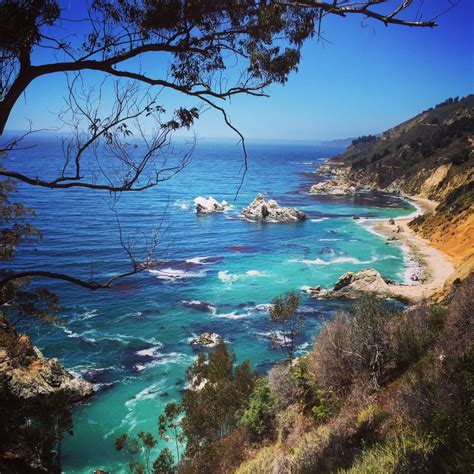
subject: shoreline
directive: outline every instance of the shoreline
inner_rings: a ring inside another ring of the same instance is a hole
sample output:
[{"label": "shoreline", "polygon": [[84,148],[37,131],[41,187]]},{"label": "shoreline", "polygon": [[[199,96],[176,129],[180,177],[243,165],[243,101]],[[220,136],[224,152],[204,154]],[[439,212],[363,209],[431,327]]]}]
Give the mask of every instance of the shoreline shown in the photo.
[{"label": "shoreline", "polygon": [[436,202],[421,198],[416,198],[409,196],[402,196],[408,201],[412,203],[417,209],[414,213],[404,216],[393,218],[393,224],[389,223],[389,219],[366,220],[364,224],[373,232],[387,239],[387,245],[400,245],[405,255],[405,261],[408,265],[405,270],[404,284],[393,284],[389,286],[393,296],[413,301],[417,301],[431,296],[442,288],[449,278],[455,271],[454,261],[445,253],[434,247],[432,243],[415,233],[407,224],[418,215],[433,211],[438,206]]}]

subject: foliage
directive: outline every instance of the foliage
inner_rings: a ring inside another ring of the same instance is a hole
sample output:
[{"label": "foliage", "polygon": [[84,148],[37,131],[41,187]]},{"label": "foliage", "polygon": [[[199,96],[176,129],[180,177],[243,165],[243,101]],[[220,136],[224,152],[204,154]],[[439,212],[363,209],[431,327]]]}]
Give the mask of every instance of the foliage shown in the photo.
[{"label": "foliage", "polygon": [[270,433],[274,425],[276,401],[275,397],[273,396],[269,387],[268,379],[266,377],[258,379],[247,403],[239,419],[239,426],[246,428],[250,431],[255,440],[259,440]]},{"label": "foliage", "polygon": [[[171,402],[166,405],[164,413],[159,416],[158,423],[158,432],[161,438],[166,441],[173,440],[175,441],[176,449],[176,456],[178,463],[180,458],[179,449],[179,444],[183,442],[184,438],[180,431],[178,418],[182,411],[181,405]],[[167,434],[169,430],[173,433],[171,435]]]},{"label": "foliage", "polygon": [[246,404],[255,385],[257,374],[250,369],[249,361],[245,361],[234,367],[236,357],[227,347],[222,340],[209,355],[200,354],[195,364],[187,370],[187,379],[191,387],[184,393],[181,405],[184,415],[181,424],[183,434],[187,442],[184,455],[186,459],[184,463],[196,470],[212,470],[212,460],[217,456],[218,442],[232,433],[238,425],[238,413]]},{"label": "foliage", "polygon": [[16,183],[11,179],[0,179],[0,225],[1,229],[0,236],[0,261],[10,261],[15,257],[17,246],[23,243],[34,243],[41,235],[38,229],[36,228],[27,221],[27,216],[34,217],[35,214],[33,210],[24,206],[21,202],[13,199],[16,193]]},{"label": "foliage", "polygon": [[[116,438],[114,445],[116,450],[124,454],[129,459],[128,466],[131,473],[136,474],[151,473],[151,463],[150,459],[152,450],[157,444],[157,442],[151,433],[141,431],[134,437],[124,434]],[[165,453],[161,461],[165,461],[167,454]],[[143,456],[143,461],[138,460]]]},{"label": "foliage", "polygon": [[304,315],[298,311],[300,301],[300,297],[296,292],[291,292],[283,296],[274,299],[269,310],[269,317],[275,331],[279,331],[282,340],[275,336],[272,341],[272,344],[277,347],[281,347],[287,354],[290,364],[293,359],[296,348],[296,339],[300,333],[305,321]]},{"label": "foliage", "polygon": [[268,375],[268,382],[271,392],[276,400],[279,410],[283,409],[299,400],[300,396],[298,383],[294,375],[294,371],[288,363],[280,363],[273,366]]},{"label": "foliage", "polygon": [[351,145],[354,146],[367,143],[372,143],[377,141],[377,136],[373,135],[364,135],[352,140]]},{"label": "foliage", "polygon": [[[360,300],[353,308],[351,315],[339,315],[322,330],[310,355],[299,359],[294,367],[285,372],[279,366],[270,385],[278,393],[287,393],[278,386],[293,377],[298,387],[295,402],[293,389],[289,391],[291,403],[277,405],[278,443],[285,443],[282,451],[277,443],[259,450],[249,462],[243,463],[239,472],[253,472],[258,466],[259,472],[351,472],[355,473],[416,472],[469,472],[473,462],[472,447],[474,440],[472,401],[474,397],[474,327],[472,323],[474,274],[456,286],[451,300],[446,306],[425,302],[402,312],[370,299]],[[312,425],[301,421],[302,416],[312,420]],[[268,456],[277,447],[279,454]],[[271,432],[267,437],[267,442],[273,438]]]},{"label": "foliage", "polygon": [[173,456],[171,452],[168,448],[164,448],[160,453],[156,460],[154,461],[153,466],[153,474],[171,474],[175,472],[175,462]]},{"label": "foliage", "polygon": [[389,344],[387,335],[385,329],[388,322],[393,315],[385,305],[374,299],[363,299],[354,306],[354,316],[349,325],[350,331],[351,349],[349,349],[354,355],[354,363],[359,370],[361,376],[367,375],[368,379],[374,389],[378,389],[389,357]]}]

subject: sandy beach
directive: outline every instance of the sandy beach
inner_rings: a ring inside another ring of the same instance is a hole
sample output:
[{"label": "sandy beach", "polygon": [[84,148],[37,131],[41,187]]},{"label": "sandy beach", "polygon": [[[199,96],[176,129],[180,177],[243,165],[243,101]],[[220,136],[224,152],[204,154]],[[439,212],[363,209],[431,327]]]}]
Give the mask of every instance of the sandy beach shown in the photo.
[{"label": "sandy beach", "polygon": [[[394,219],[392,224],[388,220],[380,221],[367,221],[366,224],[370,226],[372,231],[389,239],[388,245],[402,245],[406,253],[409,263],[405,280],[405,284],[397,284],[391,285],[392,296],[415,301],[429,297],[442,287],[455,270],[454,262],[448,255],[433,247],[429,241],[421,237],[408,227],[408,223],[413,219],[414,215]],[[436,208],[437,203],[426,199],[409,199],[418,209],[417,214],[422,214],[426,212],[430,212]]]}]

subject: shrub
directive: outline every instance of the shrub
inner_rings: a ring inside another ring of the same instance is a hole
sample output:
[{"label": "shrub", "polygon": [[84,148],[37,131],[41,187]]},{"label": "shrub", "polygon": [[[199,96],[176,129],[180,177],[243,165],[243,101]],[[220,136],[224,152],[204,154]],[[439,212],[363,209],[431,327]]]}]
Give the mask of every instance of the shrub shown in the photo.
[{"label": "shrub", "polygon": [[275,397],[279,410],[284,409],[297,401],[299,397],[298,383],[294,376],[290,365],[286,363],[279,363],[271,369],[268,375],[268,381],[270,390],[273,396]]},{"label": "shrub", "polygon": [[338,474],[381,474],[394,473],[427,472],[424,468],[427,458],[432,450],[429,438],[415,435],[409,435],[403,434],[388,441],[366,449],[358,456],[352,466],[346,470],[340,470]]},{"label": "shrub", "polygon": [[267,378],[261,378],[256,381],[255,387],[249,399],[247,406],[240,416],[239,425],[240,426],[248,429],[255,440],[260,440],[264,435],[269,433],[274,424],[275,417],[276,401],[270,390]]},{"label": "shrub", "polygon": [[250,446],[249,434],[247,430],[237,429],[228,436],[219,440],[216,444],[216,454],[214,461],[213,472],[218,472],[225,473],[234,472],[235,468],[244,460],[247,450]]},{"label": "shrub", "polygon": [[370,383],[374,389],[378,389],[382,381],[385,374],[385,370],[389,357],[389,343],[387,335],[386,326],[389,321],[393,316],[393,312],[383,303],[371,298],[361,300],[354,307],[354,316],[350,323],[350,338],[349,351],[352,355],[353,363],[356,367],[357,373],[357,377]]},{"label": "shrub", "polygon": [[437,335],[441,328],[442,323],[442,319],[447,310],[443,307],[438,305],[429,305],[425,303],[407,311],[397,314],[390,323],[387,329],[390,340],[391,356],[394,362],[397,371],[403,370],[420,359],[434,342]]},{"label": "shrub", "polygon": [[304,418],[301,412],[301,405],[296,404],[286,407],[283,411],[279,411],[276,417],[276,422],[278,437],[280,441],[285,441],[289,437],[293,438],[296,431],[297,438],[300,434],[298,428]]},{"label": "shrub", "polygon": [[386,413],[376,404],[371,403],[360,411],[357,415],[355,425],[356,429],[360,432],[371,431],[375,429],[383,420],[386,416]]},{"label": "shrub", "polygon": [[351,387],[354,376],[353,365],[353,357],[350,351],[350,333],[348,320],[348,316],[344,314],[338,314],[332,321],[325,325],[315,343],[312,351],[308,357],[308,367],[310,371],[318,381],[322,388],[333,391],[339,395],[343,395],[347,393]]},{"label": "shrub", "polygon": [[273,445],[274,446],[265,447],[261,448],[253,459],[247,461],[240,465],[235,474],[270,474],[274,472],[273,467],[273,463],[278,453],[277,447]]},{"label": "shrub", "polygon": [[304,315],[297,310],[300,304],[300,296],[294,292],[290,292],[283,296],[274,299],[269,310],[269,315],[270,321],[274,329],[280,331],[283,337],[283,344],[275,340],[272,341],[273,345],[282,348],[287,354],[290,364],[294,357],[294,353],[296,349],[296,338],[298,337],[305,322]]}]

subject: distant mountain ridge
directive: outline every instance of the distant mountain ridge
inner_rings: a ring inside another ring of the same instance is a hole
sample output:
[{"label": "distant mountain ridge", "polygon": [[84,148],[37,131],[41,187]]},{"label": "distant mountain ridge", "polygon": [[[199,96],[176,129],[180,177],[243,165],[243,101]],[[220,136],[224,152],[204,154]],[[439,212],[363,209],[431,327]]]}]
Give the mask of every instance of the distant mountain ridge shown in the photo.
[{"label": "distant mountain ridge", "polygon": [[349,147],[355,138],[356,137],[350,137],[348,138],[344,138],[329,140],[324,140],[318,143],[322,146],[340,148],[345,148]]}]

